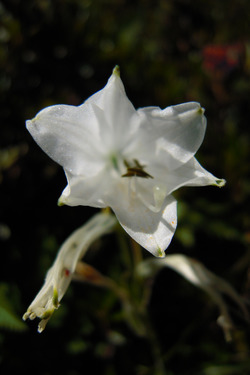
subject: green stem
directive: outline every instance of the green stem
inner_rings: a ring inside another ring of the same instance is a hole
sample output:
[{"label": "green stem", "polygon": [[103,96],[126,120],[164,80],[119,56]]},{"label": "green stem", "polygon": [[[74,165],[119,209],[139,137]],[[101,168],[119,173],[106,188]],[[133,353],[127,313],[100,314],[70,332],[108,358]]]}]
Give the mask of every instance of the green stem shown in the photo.
[{"label": "green stem", "polygon": [[158,339],[152,326],[147,316],[147,324],[146,322],[147,328],[147,338],[150,344],[153,358],[154,362],[154,369],[153,374],[156,375],[166,375],[165,367],[162,355],[160,346],[158,340]]},{"label": "green stem", "polygon": [[123,287],[121,287],[117,284],[113,282],[110,286],[113,291],[121,301],[123,308],[125,317],[129,326],[134,330],[135,334],[145,338],[148,342],[150,346],[153,362],[153,369],[152,373],[155,375],[166,375],[165,368],[160,346],[153,327],[152,326],[148,313],[147,304],[150,294],[145,292],[148,287],[151,292],[151,285],[145,285],[145,280],[139,277],[135,271],[139,264],[143,261],[142,250],[139,244],[133,240],[130,240],[130,250],[129,247],[129,243],[124,232],[121,228],[117,228],[117,237],[123,261],[128,271],[127,275],[131,276],[124,282],[122,282]]}]

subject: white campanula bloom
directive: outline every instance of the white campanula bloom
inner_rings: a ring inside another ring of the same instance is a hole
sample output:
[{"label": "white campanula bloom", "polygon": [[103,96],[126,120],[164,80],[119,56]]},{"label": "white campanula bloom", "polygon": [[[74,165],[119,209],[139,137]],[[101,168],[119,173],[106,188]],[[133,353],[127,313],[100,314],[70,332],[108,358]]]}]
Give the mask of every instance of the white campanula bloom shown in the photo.
[{"label": "white campanula bloom", "polygon": [[40,147],[54,160],[64,168],[68,183],[59,200],[59,204],[92,206],[100,208],[111,207],[121,225],[133,239],[156,256],[162,257],[172,238],[177,224],[176,200],[171,194],[177,189],[184,186],[224,185],[224,181],[216,178],[202,167],[194,157],[204,138],[206,123],[204,111],[196,101],[168,107],[162,110],[158,107],[147,107],[136,110],[127,97],[119,73],[120,68],[116,67],[106,86],[79,106],[61,105],[50,106],[40,111],[34,119],[27,122],[27,128]]}]

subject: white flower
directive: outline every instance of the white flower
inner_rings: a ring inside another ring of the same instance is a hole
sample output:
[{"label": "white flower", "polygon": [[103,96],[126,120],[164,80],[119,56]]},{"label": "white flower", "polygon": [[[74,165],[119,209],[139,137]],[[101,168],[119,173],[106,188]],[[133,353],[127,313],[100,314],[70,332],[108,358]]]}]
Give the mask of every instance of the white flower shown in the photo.
[{"label": "white flower", "polygon": [[232,331],[234,326],[229,313],[227,305],[223,297],[223,295],[228,297],[235,302],[236,306],[239,307],[245,320],[249,322],[249,315],[247,309],[243,300],[230,284],[210,271],[201,263],[195,259],[189,257],[181,254],[172,254],[166,256],[164,260],[159,261],[159,259],[149,259],[140,263],[137,268],[137,274],[141,277],[146,278],[155,276],[155,273],[162,269],[164,267],[168,267],[172,269],[188,280],[189,282],[205,291],[217,305],[220,311],[220,315],[217,320],[218,324],[222,327],[227,341],[232,341]]},{"label": "white flower", "polygon": [[182,186],[224,185],[224,180],[219,180],[203,168],[194,157],[203,140],[206,126],[206,121],[203,110],[197,102],[191,102],[169,107],[163,110],[158,107],[147,107],[136,110],[128,99],[119,75],[119,70],[116,66],[106,86],[79,106],[57,105],[46,108],[38,113],[34,119],[27,122],[27,128],[35,140],[44,151],[64,168],[68,183],[59,200],[59,204],[66,204],[71,206],[82,205],[97,207],[111,207],[124,229],[141,245],[156,256],[162,257],[171,240],[177,225],[176,202],[171,193]]},{"label": "white flower", "polygon": [[38,326],[38,331],[42,332],[55,309],[59,308],[59,303],[67,290],[75,271],[77,264],[82,258],[92,243],[101,236],[111,231],[117,221],[113,215],[102,212],[96,215],[80,228],[73,232],[63,244],[60,249],[54,263],[47,273],[44,284],[40,291],[23,316],[23,320],[29,319],[33,320],[37,317],[41,319],[41,321]]}]

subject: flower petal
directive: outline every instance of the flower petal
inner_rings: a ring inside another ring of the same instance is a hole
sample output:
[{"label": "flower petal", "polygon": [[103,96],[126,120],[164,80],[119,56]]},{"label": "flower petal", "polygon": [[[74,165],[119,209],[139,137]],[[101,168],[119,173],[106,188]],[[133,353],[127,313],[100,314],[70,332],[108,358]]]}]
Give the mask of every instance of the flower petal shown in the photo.
[{"label": "flower petal", "polygon": [[159,212],[162,208],[163,203],[166,197],[167,190],[166,186],[161,183],[154,178],[142,179],[135,177],[133,178],[134,182],[134,191],[136,192],[137,196],[142,202],[142,203],[152,211],[155,212]]},{"label": "flower petal", "polygon": [[68,105],[57,105],[48,107],[38,113],[34,119],[26,122],[27,128],[37,143],[50,157],[69,171],[75,174],[90,175],[96,174],[104,165],[100,162],[101,158],[96,140],[98,136],[98,123],[92,114],[90,106],[81,106],[77,107]]},{"label": "flower petal", "polygon": [[92,217],[89,221],[70,235],[60,248],[57,256],[52,267],[48,270],[43,287],[42,288],[29,307],[23,317],[24,320],[39,317],[41,320],[38,327],[39,332],[43,331],[49,319],[55,310],[60,306],[59,303],[64,295],[71,281],[77,265],[77,263],[85,254],[92,243],[101,236],[110,232],[116,224],[115,216],[102,212]]},{"label": "flower petal", "polygon": [[[127,138],[131,132],[130,127],[132,127],[132,133],[134,126],[134,121],[130,121],[136,114],[136,110],[128,98],[125,91],[124,86],[118,74],[114,71],[108,81],[107,85],[101,90],[95,94],[90,97],[84,104],[91,105],[95,112],[97,107],[102,110],[101,115],[103,117],[105,113],[105,120],[109,127],[110,136],[113,147],[119,148],[120,142],[124,143]],[[100,120],[100,114],[99,117]]]},{"label": "flower petal", "polygon": [[225,180],[217,178],[202,167],[196,159],[193,156],[187,163],[174,170],[170,171],[167,170],[164,165],[155,165],[150,168],[149,169],[149,173],[152,173],[151,168],[154,172],[156,181],[166,186],[166,194],[170,194],[174,191],[181,187],[186,186],[203,186],[212,185],[216,186],[221,187],[225,184]]},{"label": "flower petal", "polygon": [[108,207],[104,200],[106,191],[109,191],[112,187],[111,183],[112,177],[104,170],[94,176],[85,178],[80,176],[76,176],[67,171],[65,171],[68,183],[61,196],[59,199],[58,204],[61,205],[78,206],[78,205],[95,207],[100,208]]},{"label": "flower petal", "polygon": [[160,159],[163,158],[168,169],[168,170],[172,170],[187,162],[197,151],[203,140],[206,128],[206,119],[204,115],[204,111],[196,101],[168,107],[162,111],[159,107],[152,107],[142,108],[138,110],[138,113],[141,117],[141,126],[145,131],[148,140],[144,139],[145,146],[145,152],[147,152],[148,146],[154,142],[156,143],[156,151],[157,155]]},{"label": "flower petal", "polygon": [[129,235],[143,247],[157,257],[165,257],[164,251],[169,246],[175,231],[177,224],[177,201],[171,196],[169,196],[165,199],[162,210],[158,212],[153,212],[142,203],[141,200],[131,196],[130,202],[117,198],[120,203],[111,204],[111,207],[114,211],[121,225]]}]

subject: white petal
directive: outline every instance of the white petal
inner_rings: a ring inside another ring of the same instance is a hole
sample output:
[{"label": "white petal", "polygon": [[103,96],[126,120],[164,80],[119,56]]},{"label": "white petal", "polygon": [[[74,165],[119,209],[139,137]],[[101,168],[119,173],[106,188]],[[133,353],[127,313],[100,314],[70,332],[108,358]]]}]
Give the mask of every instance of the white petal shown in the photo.
[{"label": "white petal", "polygon": [[97,107],[103,111],[100,113],[99,118],[100,124],[102,119],[100,116],[103,116],[105,113],[105,120],[109,127],[111,141],[115,142],[115,144],[113,142],[113,147],[116,146],[118,149],[121,142],[124,143],[124,137],[127,138],[131,131],[130,128],[132,127],[133,132],[134,122],[130,120],[136,115],[136,111],[134,107],[127,97],[124,87],[119,75],[113,73],[109,79],[107,85],[101,90],[89,98],[84,104],[91,105],[94,109]]},{"label": "white petal", "polygon": [[[179,180],[178,186],[174,190],[182,186],[204,186],[211,185],[220,187],[224,186],[226,182],[224,179],[220,179],[216,177],[201,166],[197,160],[193,157],[190,161],[182,166],[171,174],[171,176]],[[186,178],[186,181],[183,179]]]},{"label": "white petal", "polygon": [[169,107],[163,110],[157,107],[140,108],[137,113],[141,116],[141,125],[145,130],[148,140],[144,139],[145,146],[145,152],[147,152],[147,148],[154,142],[156,142],[156,149],[157,157],[164,160],[168,170],[172,170],[187,162],[197,151],[203,140],[206,128],[206,119],[204,115],[204,110],[201,108],[199,103],[191,102]]},{"label": "white petal", "polygon": [[166,198],[161,211],[157,212],[153,212],[142,203],[140,199],[132,196],[129,202],[126,200],[122,200],[117,196],[118,202],[114,202],[111,206],[115,213],[121,225],[131,237],[143,247],[157,257],[165,257],[164,251],[169,246],[175,231],[177,224],[177,202],[171,195]]},{"label": "white petal", "polygon": [[68,170],[75,174],[80,174],[85,175],[96,174],[102,167],[101,158],[98,146],[98,129],[99,125],[91,112],[92,109],[88,106],[80,106],[78,107],[66,105],[57,105],[48,107],[38,113],[34,119],[26,122],[27,128],[40,147],[54,160]]},{"label": "white petal", "polygon": [[133,179],[136,193],[138,198],[142,201],[142,203],[152,211],[155,212],[159,212],[162,207],[162,206],[167,194],[167,191],[166,186],[160,183],[154,178],[153,179],[149,178],[147,179],[134,177]]},{"label": "white petal", "polygon": [[86,178],[79,176],[72,175],[71,173],[66,171],[66,175],[68,182],[68,184],[64,190],[59,200],[59,205],[65,204],[71,206],[76,206],[80,205],[85,206],[89,206],[99,208],[107,207],[105,200],[106,193],[109,193],[112,188],[112,183],[111,185],[112,177],[104,170],[94,176]]},{"label": "white petal", "polygon": [[161,161],[161,163],[155,164],[149,167],[148,170],[150,174],[153,174],[155,180],[158,184],[166,187],[166,194],[170,194],[174,191],[181,187],[186,186],[203,186],[212,185],[216,186],[221,187],[225,184],[225,180],[217,178],[202,167],[196,159],[193,156],[187,163],[182,165],[178,168],[172,171],[168,171],[164,164],[164,161]]}]

